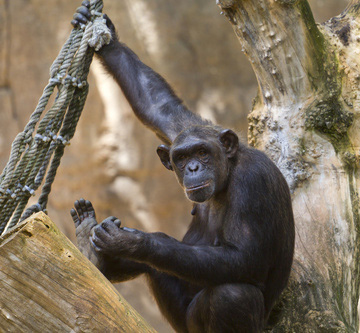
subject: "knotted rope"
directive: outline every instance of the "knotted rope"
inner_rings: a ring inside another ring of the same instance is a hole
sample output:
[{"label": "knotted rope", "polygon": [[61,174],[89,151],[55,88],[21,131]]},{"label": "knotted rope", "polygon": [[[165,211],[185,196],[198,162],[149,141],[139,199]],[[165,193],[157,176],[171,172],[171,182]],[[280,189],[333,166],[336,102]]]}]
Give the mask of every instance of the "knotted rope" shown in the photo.
[{"label": "knotted rope", "polygon": [[[110,43],[111,34],[101,13],[103,6],[102,0],[91,0],[90,7],[92,17],[87,24],[74,28],[51,67],[49,82],[45,88],[36,108],[24,130],[17,135],[12,145],[9,161],[0,176],[0,236],[20,221],[37,211],[46,211],[48,198],[65,146],[69,144],[75,132],[76,127],[84,106],[88,91],[88,85],[87,78],[94,53],[93,46],[97,51],[102,45]],[[45,177],[38,203],[23,213],[29,199],[43,182]],[[40,120],[43,113],[56,87],[57,93],[54,103]]]}]

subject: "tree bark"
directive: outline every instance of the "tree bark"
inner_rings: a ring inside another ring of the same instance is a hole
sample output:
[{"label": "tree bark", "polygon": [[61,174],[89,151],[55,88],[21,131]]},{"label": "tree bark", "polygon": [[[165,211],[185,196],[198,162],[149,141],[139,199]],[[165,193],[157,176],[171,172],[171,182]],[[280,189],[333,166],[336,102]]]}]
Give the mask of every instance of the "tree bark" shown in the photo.
[{"label": "tree bark", "polygon": [[0,303],[0,331],[5,332],[134,332],[155,332],[122,298],[111,284],[79,251],[57,228],[49,218],[43,213],[38,213],[19,225],[0,239],[0,288],[1,292]]},{"label": "tree bark", "polygon": [[359,149],[360,135],[359,126],[360,96],[358,89],[360,78],[360,46],[359,27],[360,1],[352,0],[342,14],[320,25],[315,23],[311,10],[306,0],[218,0],[218,4],[231,23],[244,51],[251,63],[257,78],[259,90],[249,117],[249,143],[255,147],[264,150],[277,164],[287,179],[293,195],[293,205],[297,232],[295,257],[290,284],[273,314],[270,324],[272,332],[356,332],[359,326],[358,317],[360,252],[359,169]]}]

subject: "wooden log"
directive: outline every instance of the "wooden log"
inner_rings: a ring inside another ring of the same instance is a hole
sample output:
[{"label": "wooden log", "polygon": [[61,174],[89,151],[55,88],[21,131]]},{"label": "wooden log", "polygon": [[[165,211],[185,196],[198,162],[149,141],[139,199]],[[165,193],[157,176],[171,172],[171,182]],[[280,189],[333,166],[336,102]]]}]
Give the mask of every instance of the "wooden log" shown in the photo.
[{"label": "wooden log", "polygon": [[19,225],[0,239],[0,332],[155,332],[131,307],[118,293],[112,285],[101,273],[59,230],[45,213],[37,213]]}]

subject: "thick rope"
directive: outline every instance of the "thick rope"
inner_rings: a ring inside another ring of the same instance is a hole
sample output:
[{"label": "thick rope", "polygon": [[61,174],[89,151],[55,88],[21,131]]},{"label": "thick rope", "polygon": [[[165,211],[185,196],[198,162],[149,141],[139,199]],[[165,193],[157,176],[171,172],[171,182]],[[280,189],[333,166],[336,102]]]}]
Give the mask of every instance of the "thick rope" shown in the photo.
[{"label": "thick rope", "polygon": [[[50,69],[50,80],[45,88],[36,108],[24,130],[16,136],[12,146],[9,160],[0,177],[0,235],[5,233],[20,221],[26,218],[36,211],[46,211],[49,193],[66,146],[73,137],[84,106],[88,91],[87,77],[94,52],[93,48],[97,50],[110,42],[111,34],[105,23],[107,22],[100,16],[103,5],[102,0],[91,0],[90,7],[92,18],[87,24],[73,29],[70,35]],[[37,204],[30,207],[23,213],[29,199],[41,185],[45,181]],[[43,113],[56,87],[57,95],[53,104],[42,118]]]}]

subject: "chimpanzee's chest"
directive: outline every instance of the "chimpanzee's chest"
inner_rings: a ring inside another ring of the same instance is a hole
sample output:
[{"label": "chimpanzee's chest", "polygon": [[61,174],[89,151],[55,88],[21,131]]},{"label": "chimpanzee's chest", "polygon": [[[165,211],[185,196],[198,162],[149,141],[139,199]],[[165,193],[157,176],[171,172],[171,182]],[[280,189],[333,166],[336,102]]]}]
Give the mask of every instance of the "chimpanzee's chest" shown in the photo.
[{"label": "chimpanzee's chest", "polygon": [[205,203],[206,204],[196,204],[193,211],[194,218],[192,223],[187,233],[184,238],[184,242],[193,245],[209,245],[216,246],[221,245],[223,238],[223,219],[227,217],[219,211],[213,210],[209,205]]}]

